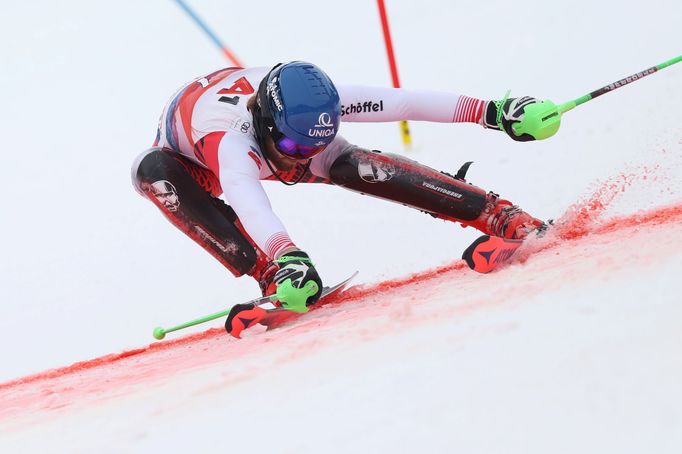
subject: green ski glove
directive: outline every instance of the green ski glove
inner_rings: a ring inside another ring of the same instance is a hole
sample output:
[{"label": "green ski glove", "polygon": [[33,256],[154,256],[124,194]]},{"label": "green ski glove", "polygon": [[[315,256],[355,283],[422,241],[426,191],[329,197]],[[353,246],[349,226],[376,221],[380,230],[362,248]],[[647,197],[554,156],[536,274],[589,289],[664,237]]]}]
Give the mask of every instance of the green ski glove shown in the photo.
[{"label": "green ski glove", "polygon": [[307,254],[299,249],[286,254],[275,261],[279,264],[281,268],[274,276],[274,281],[277,285],[276,298],[282,305],[283,308],[299,313],[304,313],[308,311],[308,307],[319,300],[323,286],[320,278],[312,262]]},{"label": "green ski glove", "polygon": [[480,123],[486,128],[498,130],[502,130],[515,141],[524,141],[542,140],[550,137],[558,131],[561,117],[555,104],[550,100],[540,101],[535,98],[528,96],[517,98],[507,98],[508,93],[502,100],[486,102],[484,113]]}]

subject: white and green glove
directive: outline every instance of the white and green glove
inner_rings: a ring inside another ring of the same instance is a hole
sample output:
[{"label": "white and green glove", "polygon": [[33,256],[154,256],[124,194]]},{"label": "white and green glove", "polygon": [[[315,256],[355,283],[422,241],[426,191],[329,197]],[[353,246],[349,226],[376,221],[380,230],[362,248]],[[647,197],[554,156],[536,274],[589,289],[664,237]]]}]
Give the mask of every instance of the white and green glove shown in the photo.
[{"label": "white and green glove", "polygon": [[300,250],[295,250],[285,254],[275,261],[281,266],[274,277],[274,281],[277,287],[276,294],[276,298],[281,304],[283,308],[300,313],[304,313],[308,311],[308,307],[319,300],[323,287],[318,273],[308,255],[304,252]]},{"label": "white and green glove", "polygon": [[496,100],[487,101],[484,108],[484,113],[481,119],[481,124],[486,128],[503,131],[514,140],[522,142],[545,139],[555,134],[560,126],[560,115],[557,111],[557,106],[550,100],[541,101],[528,95],[518,98],[509,98],[505,97],[501,100]]}]

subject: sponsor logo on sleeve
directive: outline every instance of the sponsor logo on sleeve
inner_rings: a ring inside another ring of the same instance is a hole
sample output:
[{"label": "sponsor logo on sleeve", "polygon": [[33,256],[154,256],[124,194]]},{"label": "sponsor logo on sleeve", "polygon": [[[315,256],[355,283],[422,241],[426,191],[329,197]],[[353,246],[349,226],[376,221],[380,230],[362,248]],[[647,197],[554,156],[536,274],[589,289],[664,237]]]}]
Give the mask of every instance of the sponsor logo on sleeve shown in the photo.
[{"label": "sponsor logo on sleeve", "polygon": [[342,116],[359,113],[373,113],[380,112],[384,110],[383,100],[380,100],[377,102],[370,100],[371,101],[358,102],[347,106],[345,105],[341,105],[341,112]]},{"label": "sponsor logo on sleeve", "polygon": [[251,127],[251,123],[249,121],[245,121],[240,118],[236,118],[232,124],[232,129],[237,130],[244,134],[248,134]]}]

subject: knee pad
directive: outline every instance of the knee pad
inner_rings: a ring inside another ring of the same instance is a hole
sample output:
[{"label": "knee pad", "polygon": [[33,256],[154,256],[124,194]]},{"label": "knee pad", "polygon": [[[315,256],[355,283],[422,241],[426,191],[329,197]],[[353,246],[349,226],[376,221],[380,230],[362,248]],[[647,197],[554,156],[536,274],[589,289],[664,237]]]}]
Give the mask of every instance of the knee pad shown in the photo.
[{"label": "knee pad", "polygon": [[453,177],[401,156],[356,148],[340,155],[330,167],[330,176],[332,183],[354,191],[380,198],[397,202],[426,212],[438,217],[459,221],[470,221],[476,219],[485,207],[486,197],[485,191]]},{"label": "knee pad", "polygon": [[146,180],[157,180],[164,173],[171,171],[183,169],[185,173],[190,175],[202,188],[217,198],[222,192],[218,178],[209,170],[170,150],[157,147],[153,147],[140,154],[135,160],[132,166],[131,173],[133,185],[138,193],[144,196],[144,191],[141,187]]},{"label": "knee pad", "polygon": [[133,186],[138,193],[144,197],[146,197],[145,191],[142,188],[142,182],[149,179],[145,177],[149,170],[149,163],[146,163],[143,170],[140,169],[143,160],[145,160],[148,156],[152,156],[152,160],[156,154],[162,152],[162,148],[158,147],[154,147],[146,150],[136,157],[131,168],[131,179]]}]

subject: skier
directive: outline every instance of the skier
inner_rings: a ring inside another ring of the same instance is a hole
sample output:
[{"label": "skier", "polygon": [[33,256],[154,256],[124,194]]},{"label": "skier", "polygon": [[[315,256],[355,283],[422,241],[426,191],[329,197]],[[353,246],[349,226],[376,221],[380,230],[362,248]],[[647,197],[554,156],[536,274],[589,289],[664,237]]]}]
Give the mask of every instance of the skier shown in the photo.
[{"label": "skier", "polygon": [[[190,82],[174,94],[162,112],[155,143],[135,160],[132,170],[133,184],[138,192],[155,204],[174,225],[194,240],[236,276],[247,274],[257,281],[264,296],[276,293],[281,307],[302,313],[319,299],[323,284],[308,254],[297,247],[271,206],[259,180],[277,180],[289,186],[298,183],[327,183],[410,206],[441,219],[457,222],[497,237],[521,239],[545,225],[510,202],[465,182],[467,162],[454,177],[400,156],[367,149],[352,144],[337,133],[341,122],[382,122],[404,120],[477,123],[488,129],[503,131],[516,141],[535,140],[530,134],[517,135],[512,127],[522,117],[524,107],[539,101],[531,97],[486,101],[458,94],[360,86],[336,86],[320,68],[307,62],[296,61],[269,68],[225,68]],[[226,331],[237,336],[245,328],[259,321],[265,311],[251,303],[234,306],[225,323]],[[223,193],[228,204],[217,198]]]}]

